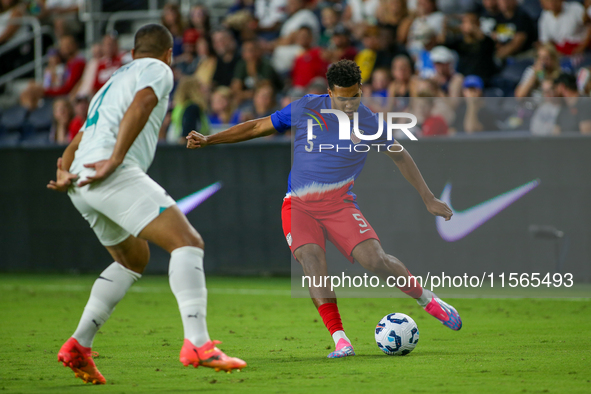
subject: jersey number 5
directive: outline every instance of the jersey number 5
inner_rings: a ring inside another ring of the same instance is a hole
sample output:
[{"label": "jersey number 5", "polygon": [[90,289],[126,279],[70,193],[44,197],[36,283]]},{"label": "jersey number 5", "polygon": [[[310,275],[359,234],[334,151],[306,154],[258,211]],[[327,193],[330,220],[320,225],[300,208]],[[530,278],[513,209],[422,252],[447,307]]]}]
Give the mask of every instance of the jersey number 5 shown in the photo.
[{"label": "jersey number 5", "polygon": [[369,226],[363,217],[358,213],[354,214],[352,214],[352,215],[356,221],[360,222],[359,225],[360,228],[361,226],[360,233],[362,234],[370,230]]}]

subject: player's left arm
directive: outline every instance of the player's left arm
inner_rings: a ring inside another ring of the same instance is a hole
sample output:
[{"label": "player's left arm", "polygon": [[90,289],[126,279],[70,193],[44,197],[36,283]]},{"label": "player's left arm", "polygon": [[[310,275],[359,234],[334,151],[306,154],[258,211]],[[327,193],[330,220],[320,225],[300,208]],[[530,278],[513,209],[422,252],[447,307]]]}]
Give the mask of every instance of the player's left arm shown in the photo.
[{"label": "player's left arm", "polygon": [[414,161],[409,153],[396,142],[402,149],[398,152],[391,152],[387,150],[385,152],[394,162],[405,178],[419,193],[428,211],[434,215],[444,217],[446,221],[450,219],[453,214],[452,211],[446,203],[436,198],[427,185]]},{"label": "player's left arm", "polygon": [[118,166],[122,163],[129,149],[146,124],[152,111],[159,102],[158,98],[152,87],[147,87],[137,92],[128,110],[126,111],[120,124],[119,131],[112,155],[109,159],[83,165],[87,168],[94,168],[97,172],[78,184],[81,187],[92,182],[104,179],[114,172]]}]

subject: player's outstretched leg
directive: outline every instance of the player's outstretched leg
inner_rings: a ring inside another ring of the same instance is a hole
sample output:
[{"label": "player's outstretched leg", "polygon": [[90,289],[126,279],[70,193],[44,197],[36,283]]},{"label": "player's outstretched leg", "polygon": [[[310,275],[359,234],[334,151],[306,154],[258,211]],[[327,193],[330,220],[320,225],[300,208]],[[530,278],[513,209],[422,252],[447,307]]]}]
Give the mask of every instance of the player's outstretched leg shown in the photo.
[{"label": "player's outstretched leg", "polygon": [[[369,239],[357,245],[353,251],[353,257],[365,268],[381,277],[384,280],[391,276],[396,277],[400,290],[411,297],[416,299],[418,304],[422,306],[428,313],[438,319],[445,326],[453,330],[460,330],[462,326],[461,318],[455,308],[441,300],[433,293],[427,289],[423,289],[421,285],[410,273],[403,263],[393,256],[385,254],[379,242],[375,239]],[[401,277],[407,280],[397,279]]]},{"label": "player's outstretched leg", "polygon": [[[323,287],[314,287],[313,283],[322,283],[322,280],[312,281],[312,284],[309,288],[310,295],[326,327],[334,340],[335,346],[335,350],[326,357],[331,358],[339,358],[356,355],[350,341],[344,331],[340,315],[336,302],[336,296],[333,290]],[[305,275],[315,278],[321,278],[327,275],[327,265],[324,251],[319,245],[313,244],[306,244],[295,250],[295,256],[302,265]]]},{"label": "player's outstretched leg", "polygon": [[234,369],[240,370],[246,366],[245,362],[237,358],[228,357],[215,346],[220,341],[212,341],[209,336],[206,320],[207,308],[207,292],[203,265],[204,245],[200,236],[177,207],[173,205],[167,209],[141,231],[140,237],[155,243],[171,254],[169,269],[169,281],[171,289],[178,303],[184,329],[184,342],[180,355],[180,360],[183,365],[203,366],[213,368],[217,371],[224,370],[228,372]]}]

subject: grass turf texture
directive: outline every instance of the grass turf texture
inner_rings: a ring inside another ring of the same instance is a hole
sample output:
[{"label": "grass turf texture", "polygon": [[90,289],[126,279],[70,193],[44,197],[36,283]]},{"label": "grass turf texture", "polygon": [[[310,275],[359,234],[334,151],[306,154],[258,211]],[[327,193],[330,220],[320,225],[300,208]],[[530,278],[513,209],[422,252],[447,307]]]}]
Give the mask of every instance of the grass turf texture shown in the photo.
[{"label": "grass turf texture", "polygon": [[[209,295],[208,322],[211,337],[225,342],[219,347],[230,355],[245,359],[249,366],[239,373],[227,374],[206,368],[184,368],[178,360],[183,334],[177,306],[166,277],[144,277],[130,291],[97,336],[93,348],[101,354],[95,361],[107,380],[106,386],[85,386],[70,370],[57,362],[57,350],[74,331],[95,277],[3,275],[0,279],[0,347],[0,391],[28,393],[99,393],[252,392],[263,393],[368,392],[462,393],[511,392],[591,393],[591,300],[507,299],[451,299],[461,314],[465,325],[459,333],[444,327],[409,299],[343,299],[339,304],[345,327],[358,356],[332,360],[325,357],[335,347],[310,300],[290,298],[289,279],[265,278],[208,278]],[[380,318],[391,312],[408,313],[419,325],[420,340],[414,352],[404,357],[390,357],[381,353],[374,342],[374,328]]]}]

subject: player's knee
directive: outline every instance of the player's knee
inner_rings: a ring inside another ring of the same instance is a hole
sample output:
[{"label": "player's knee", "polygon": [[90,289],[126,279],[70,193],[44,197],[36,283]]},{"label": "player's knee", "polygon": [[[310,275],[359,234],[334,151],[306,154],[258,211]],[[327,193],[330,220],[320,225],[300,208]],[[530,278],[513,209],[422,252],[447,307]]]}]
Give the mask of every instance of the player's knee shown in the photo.
[{"label": "player's knee", "polygon": [[382,272],[387,271],[388,259],[386,255],[382,253],[383,254],[375,254],[367,258],[363,265],[368,270],[372,272]]},{"label": "player's knee", "polygon": [[186,238],[183,246],[190,246],[199,248],[204,249],[204,242],[200,234],[195,231],[188,236]]}]

